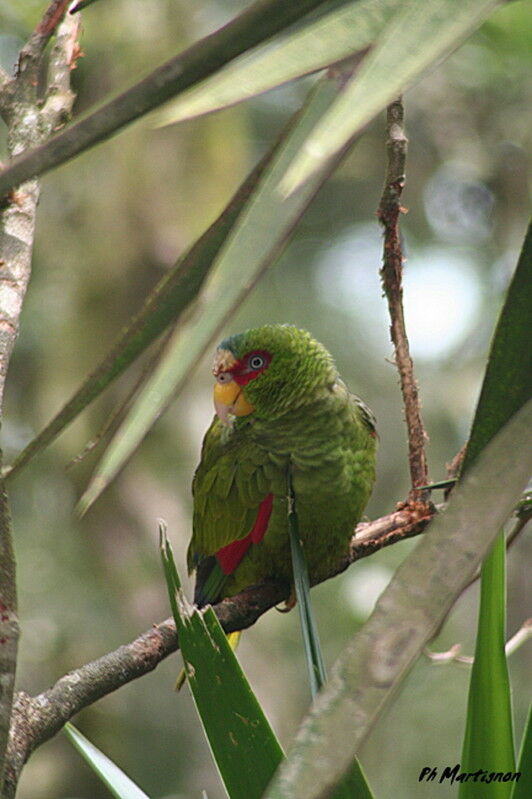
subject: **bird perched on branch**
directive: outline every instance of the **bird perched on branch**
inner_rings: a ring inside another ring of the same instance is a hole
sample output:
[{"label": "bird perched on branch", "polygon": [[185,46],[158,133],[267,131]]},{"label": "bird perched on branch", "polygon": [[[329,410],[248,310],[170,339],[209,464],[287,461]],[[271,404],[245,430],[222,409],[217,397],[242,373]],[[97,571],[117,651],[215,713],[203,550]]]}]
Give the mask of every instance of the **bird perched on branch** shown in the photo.
[{"label": "bird perched on branch", "polygon": [[193,533],[188,552],[188,569],[196,572],[195,603],[200,607],[272,578],[293,582],[287,518],[288,476],[293,486],[300,532],[311,581],[326,577],[346,557],[351,536],[371,493],[375,474],[376,433],[374,415],[360,399],[349,392],[339,376],[330,353],[307,332],[288,325],[266,325],[224,339],[216,351],[213,368],[216,415],[204,438],[201,459],[193,481],[194,508]]}]

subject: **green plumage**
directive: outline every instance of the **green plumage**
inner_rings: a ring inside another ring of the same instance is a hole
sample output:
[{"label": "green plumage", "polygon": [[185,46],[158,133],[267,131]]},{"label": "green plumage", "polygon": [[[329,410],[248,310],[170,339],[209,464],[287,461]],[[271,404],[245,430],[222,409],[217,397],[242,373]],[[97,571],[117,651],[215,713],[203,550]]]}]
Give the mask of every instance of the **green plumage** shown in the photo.
[{"label": "green plumage", "polygon": [[[233,418],[228,426],[216,416],[204,438],[201,460],[193,481],[194,507],[193,534],[188,553],[189,570],[198,569],[198,582],[204,601],[213,601],[270,578],[283,578],[291,582],[291,563],[287,521],[287,473],[291,469],[300,530],[311,579],[325,578],[346,555],[350,538],[368,500],[374,481],[376,440],[373,414],[359,399],[350,393],[339,377],[330,354],[306,332],[290,326],[268,325],[232,337],[221,344],[217,352],[235,357],[228,370],[232,374],[246,368],[251,353],[267,353],[271,359],[266,368],[242,386],[244,397],[254,408],[250,414]],[[255,522],[261,503],[270,492],[273,496],[273,507],[265,535],[260,543],[252,544],[233,573],[224,577],[213,555],[229,544],[248,535]]]}]

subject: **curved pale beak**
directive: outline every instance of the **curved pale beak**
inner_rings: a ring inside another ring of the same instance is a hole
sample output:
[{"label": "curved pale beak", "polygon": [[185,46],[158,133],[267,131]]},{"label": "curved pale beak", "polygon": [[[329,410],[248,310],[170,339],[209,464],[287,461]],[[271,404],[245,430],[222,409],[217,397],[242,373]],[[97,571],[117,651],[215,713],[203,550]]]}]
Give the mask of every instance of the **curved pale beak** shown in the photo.
[{"label": "curved pale beak", "polygon": [[224,425],[229,425],[231,422],[231,416],[245,416],[251,413],[256,409],[247,401],[240,386],[233,380],[228,383],[216,383],[214,387],[214,402],[216,413]]}]

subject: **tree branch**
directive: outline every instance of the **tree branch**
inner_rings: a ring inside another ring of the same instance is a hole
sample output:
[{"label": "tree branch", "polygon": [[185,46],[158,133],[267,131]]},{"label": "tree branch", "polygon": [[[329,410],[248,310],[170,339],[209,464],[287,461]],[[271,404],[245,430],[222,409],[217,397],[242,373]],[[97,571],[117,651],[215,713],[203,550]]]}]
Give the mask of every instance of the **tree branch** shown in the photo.
[{"label": "tree branch", "polygon": [[[135,679],[153,670],[164,659],[179,648],[173,619],[166,619],[130,642],[88,664],[82,666],[59,679],[51,688],[34,697],[22,692],[18,693],[14,702],[11,734],[6,767],[5,799],[13,798],[21,770],[32,752],[41,744],[56,734],[68,720],[84,708]],[[405,504],[395,512],[372,522],[359,524],[352,539],[349,556],[327,579],[343,571],[352,563],[382,548],[423,532],[432,517],[432,511],[425,509],[425,515]],[[280,583],[268,583],[247,589],[236,596],[225,599],[213,608],[225,632],[245,629],[251,626],[269,609],[287,599],[290,591],[289,585]]]},{"label": "tree branch", "polygon": [[[473,665],[474,661],[474,657],[470,656],[465,656],[461,654],[461,644],[453,644],[450,649],[444,652],[433,652],[428,649],[425,650],[425,656],[435,664],[442,665],[446,665],[453,662],[469,666]],[[518,630],[505,644],[505,650],[506,658],[510,656],[532,637],[532,617],[525,620]]]},{"label": "tree branch", "polygon": [[19,632],[20,634],[17,611],[16,572],[16,566],[13,548],[11,522],[7,498],[3,484],[0,485],[0,787],[4,778],[5,755],[8,742],[17,659]]},{"label": "tree branch", "polygon": [[[4,109],[8,118],[8,153],[11,158],[30,149],[52,133],[66,118],[71,110],[74,99],[68,84],[72,53],[72,43],[80,30],[77,18],[69,15],[60,26],[50,64],[47,85],[48,96],[43,107],[39,109],[35,75],[39,69],[43,46],[49,39],[51,22],[46,15],[37,30],[44,29],[40,34],[34,33],[25,47],[24,69],[18,73],[12,94],[5,101]],[[1,407],[8,363],[18,331],[18,321],[30,274],[36,210],[39,196],[39,186],[37,180],[30,180],[19,187],[0,214],[0,405]],[[50,7],[56,10],[59,3],[55,0]],[[67,4],[63,2],[63,14]]]},{"label": "tree branch", "polygon": [[409,495],[410,501],[425,500],[428,496],[427,492],[420,491],[416,488],[429,482],[424,445],[427,437],[424,428],[419,405],[418,391],[406,332],[402,299],[402,284],[403,258],[399,222],[400,214],[403,210],[399,202],[405,183],[405,168],[408,141],[404,133],[403,122],[404,110],[400,97],[387,108],[387,170],[384,188],[378,211],[378,217],[384,229],[384,247],[381,277],[388,304],[391,321],[390,331],[395,350],[395,359],[399,374],[408,432],[409,462],[412,488]]},{"label": "tree branch", "polygon": [[0,65],[0,108],[5,101],[2,97],[13,83],[13,79]]},{"label": "tree branch", "polygon": [[[7,152],[11,158],[33,147],[52,132],[65,118],[72,106],[73,96],[68,89],[68,66],[66,42],[71,42],[77,33],[77,22],[71,17],[63,22],[59,29],[55,53],[51,61],[49,73],[50,87],[54,80],[54,102],[40,109],[37,90],[43,50],[65,11],[67,2],[55,0],[49,7],[42,21],[21,52],[17,76],[3,87],[0,97],[0,110],[8,126]],[[36,211],[39,195],[39,186],[36,179],[22,184],[18,191],[10,196],[7,203],[0,211],[0,412],[2,407],[7,368],[18,332],[20,314],[30,275]],[[16,598],[16,565],[13,551],[11,521],[7,497],[3,483],[0,487],[0,786],[3,780],[4,771],[3,767],[10,726],[19,634]]]},{"label": "tree branch", "polygon": [[20,52],[17,67],[17,76],[21,78],[24,74],[24,82],[34,89],[38,80],[39,72],[41,65],[41,58],[50,39],[62,21],[71,0],[52,0],[39,23]]}]

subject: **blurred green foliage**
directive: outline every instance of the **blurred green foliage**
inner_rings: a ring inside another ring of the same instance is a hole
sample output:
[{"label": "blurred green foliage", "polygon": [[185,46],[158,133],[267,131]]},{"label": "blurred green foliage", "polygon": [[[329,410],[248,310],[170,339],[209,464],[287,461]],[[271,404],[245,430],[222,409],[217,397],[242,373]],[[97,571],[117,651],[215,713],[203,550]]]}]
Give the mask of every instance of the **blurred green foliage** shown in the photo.
[{"label": "blurred green foliage", "polygon": [[[97,362],[156,281],[223,208],[231,194],[303,98],[308,79],[227,111],[173,128],[154,130],[144,121],[44,178],[38,218],[34,272],[10,369],[3,443],[7,461],[44,425]],[[516,261],[528,218],[531,136],[532,10],[525,2],[502,7],[461,49],[405,96],[409,146],[403,227],[407,259],[407,314],[429,442],[430,477],[439,479],[468,432],[501,299]],[[191,373],[188,385],[111,488],[80,523],[71,514],[90,472],[92,457],[68,470],[64,466],[97,432],[135,377],[133,369],[14,482],[11,489],[19,569],[22,630],[19,687],[35,694],[69,670],[121,644],[169,613],[157,552],[157,516],[166,518],[177,558],[182,562],[190,531],[190,484],[202,436],[212,414],[209,357]],[[390,511],[408,490],[406,434],[378,278],[380,235],[375,214],[384,175],[384,121],[377,119],[312,204],[287,249],[244,304],[224,334],[267,322],[287,321],[309,328],[335,355],[342,377],[376,411],[381,442],[377,486],[367,512],[371,518]],[[173,657],[153,673],[85,711],[75,723],[150,795],[161,797],[224,796],[188,696],[172,694],[179,661]],[[83,57],[73,75],[78,113],[132,83],[162,61],[223,22],[246,4],[234,1],[115,0],[93,4],[84,14]],[[363,749],[361,760],[376,795],[418,799],[440,795],[434,783],[417,783],[422,767],[459,763],[469,675],[465,667],[435,666],[421,659]],[[297,617],[270,612],[246,635],[239,654],[245,670],[282,743],[287,745],[306,708],[307,690]],[[332,663],[347,636],[366,616],[377,592],[414,542],[388,549],[312,591],[327,663]],[[26,766],[19,793],[21,799],[105,797],[107,793],[61,737],[43,746]],[[0,8],[0,61],[8,70],[44,5],[34,1]],[[531,543],[522,537],[509,554],[509,634],[524,621]],[[476,619],[477,587],[466,592],[433,646],[441,650],[459,641],[471,653]],[[523,695],[531,658],[525,647],[509,659],[515,699]],[[518,741],[527,707],[516,705]]]}]

